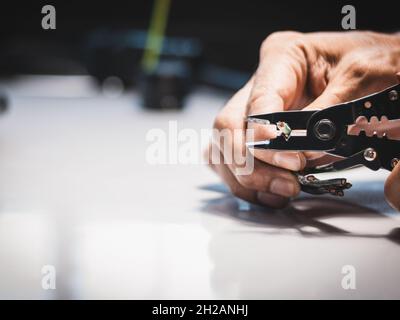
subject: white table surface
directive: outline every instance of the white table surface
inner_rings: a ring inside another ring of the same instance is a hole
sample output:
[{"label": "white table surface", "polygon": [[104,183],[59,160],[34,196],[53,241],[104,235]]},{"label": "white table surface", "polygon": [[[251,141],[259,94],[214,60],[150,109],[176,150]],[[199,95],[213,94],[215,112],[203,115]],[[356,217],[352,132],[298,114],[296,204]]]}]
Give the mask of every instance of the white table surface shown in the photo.
[{"label": "white table surface", "polygon": [[[112,99],[96,92],[86,77],[29,77],[12,83],[6,81],[1,87],[9,93],[11,102],[9,111],[0,117],[0,298],[77,299],[115,298],[152,299],[193,299],[340,298],[349,299],[372,298],[400,298],[400,215],[391,210],[384,201],[382,188],[386,173],[358,170],[338,174],[349,178],[355,184],[344,199],[302,196],[284,210],[279,211],[258,207],[250,207],[232,197],[209,169],[201,165],[151,165],[146,162],[145,151],[149,144],[145,134],[152,128],[168,129],[168,120],[177,120],[179,128],[210,128],[214,116],[227,98],[211,90],[199,89],[192,94],[184,111],[161,113],[143,111],[135,93]],[[45,264],[56,267],[56,290],[44,290],[41,285],[42,277],[41,269]],[[341,285],[344,265],[353,265],[356,271],[356,290],[344,290]]]}]

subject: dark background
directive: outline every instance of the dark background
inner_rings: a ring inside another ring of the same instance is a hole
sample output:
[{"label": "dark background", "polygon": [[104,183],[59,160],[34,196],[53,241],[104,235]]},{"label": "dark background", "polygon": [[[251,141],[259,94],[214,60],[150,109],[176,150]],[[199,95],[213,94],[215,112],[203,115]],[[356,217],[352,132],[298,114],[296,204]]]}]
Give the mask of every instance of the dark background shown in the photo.
[{"label": "dark background", "polygon": [[[400,30],[400,1],[277,1],[255,0],[242,1],[224,0],[172,0],[167,32],[167,36],[188,36],[200,39],[204,47],[203,58],[207,62],[241,71],[251,72],[257,63],[259,45],[269,33],[279,30],[296,30],[306,32],[321,30],[341,30],[341,7],[346,4],[355,5],[357,12],[357,29],[367,29],[381,31],[390,31]],[[149,0],[135,1],[114,0],[110,1],[59,1],[50,0],[46,1],[2,1],[0,17],[0,75],[20,73],[85,73],[85,67],[81,62],[82,48],[88,33],[99,28],[106,28],[116,30],[129,28],[144,29],[148,27],[153,2]],[[43,30],[41,26],[41,7],[46,4],[55,5],[57,12],[57,30]]]}]

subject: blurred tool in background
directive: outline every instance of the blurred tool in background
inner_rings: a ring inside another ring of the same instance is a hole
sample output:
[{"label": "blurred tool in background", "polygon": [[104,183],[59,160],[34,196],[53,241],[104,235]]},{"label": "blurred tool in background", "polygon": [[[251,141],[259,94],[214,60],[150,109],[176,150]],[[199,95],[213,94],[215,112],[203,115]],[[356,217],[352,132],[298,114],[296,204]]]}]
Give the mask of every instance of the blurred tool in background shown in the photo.
[{"label": "blurred tool in background", "polygon": [[[143,64],[141,60],[146,47],[147,31],[134,29],[122,30],[101,29],[94,32],[90,33],[85,43],[85,64],[89,73],[95,77],[98,81],[100,85],[110,77],[116,77],[121,80],[125,88],[130,88],[139,85],[140,81],[144,74],[151,74],[155,71],[146,71],[142,69]],[[195,39],[170,37],[163,39],[162,58],[160,61],[182,61],[193,69],[197,68],[202,50],[200,42]],[[157,67],[159,66],[159,62],[157,62]]]},{"label": "blurred tool in background", "polygon": [[8,107],[8,100],[6,94],[1,92],[0,90],[0,114],[6,111]]},{"label": "blurred tool in background", "polygon": [[155,0],[153,12],[147,37],[146,45],[143,56],[142,65],[141,91],[143,96],[143,102],[145,107],[166,109],[175,108],[181,108],[183,105],[183,101],[189,89],[190,83],[192,79],[192,69],[189,63],[177,55],[169,58],[162,56],[162,49],[164,44],[165,34],[170,6],[170,0]]},{"label": "blurred tool in background", "polygon": [[[341,30],[341,10],[346,1],[325,2],[305,1],[273,1],[254,0],[250,2],[226,0],[204,0],[200,1],[172,0],[142,1],[113,0],[112,4],[105,2],[52,0],[51,4],[57,9],[57,30],[43,30],[41,26],[43,2],[14,0],[2,3],[2,13],[0,21],[0,78],[5,78],[6,82],[18,75],[89,75],[97,80],[99,90],[107,96],[116,97],[128,90],[136,90],[142,94],[143,105],[157,110],[183,107],[186,97],[195,86],[199,84],[236,92],[256,69],[260,44],[272,32],[283,30],[297,30],[303,32]],[[381,7],[366,1],[353,3],[357,9],[357,28],[380,31],[398,31],[397,12],[389,9],[395,1],[381,0]],[[44,94],[56,94],[43,87]],[[65,87],[66,92],[72,88]]]},{"label": "blurred tool in background", "polygon": [[205,63],[202,56],[203,46],[199,39],[187,37],[166,37],[166,31],[170,6],[170,0],[155,0],[154,7],[148,32],[141,30],[110,30],[100,29],[90,34],[86,42],[86,63],[89,72],[102,84],[110,80],[120,79],[126,89],[136,85],[141,94],[144,107],[152,109],[181,109],[184,105],[185,98],[195,83],[203,83],[230,90],[234,90],[241,86],[248,78],[248,74]]},{"label": "blurred tool in background", "polygon": [[125,89],[139,88],[143,95],[143,104],[147,107],[157,109],[182,107],[185,95],[197,84],[202,84],[226,90],[233,91],[241,87],[249,77],[249,73],[217,65],[207,62],[203,54],[204,46],[199,39],[187,37],[163,37],[162,49],[153,68],[143,67],[143,55],[146,49],[146,43],[148,36],[146,31],[137,29],[119,30],[114,30],[102,28],[89,34],[84,43],[84,63],[90,75],[94,76],[101,87],[108,83],[120,82]]}]

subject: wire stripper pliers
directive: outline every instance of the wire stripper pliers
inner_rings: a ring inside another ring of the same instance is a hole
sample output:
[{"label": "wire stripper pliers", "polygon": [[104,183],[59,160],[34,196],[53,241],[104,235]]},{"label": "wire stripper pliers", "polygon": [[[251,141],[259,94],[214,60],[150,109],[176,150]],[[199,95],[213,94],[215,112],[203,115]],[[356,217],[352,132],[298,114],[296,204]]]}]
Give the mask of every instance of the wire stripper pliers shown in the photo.
[{"label": "wire stripper pliers", "polygon": [[390,171],[396,166],[400,158],[400,140],[391,140],[384,134],[380,137],[375,133],[368,137],[364,130],[358,135],[348,134],[349,126],[354,124],[359,117],[365,117],[369,122],[373,116],[379,119],[385,117],[389,120],[400,120],[400,83],[379,92],[348,102],[332,106],[322,110],[302,111],[289,111],[247,116],[247,121],[268,125],[273,124],[277,126],[278,136],[274,139],[247,143],[248,147],[260,149],[310,151],[321,151],[343,158],[339,160],[325,165],[308,168],[297,175],[303,191],[314,194],[330,193],[334,195],[342,196],[344,190],[352,186],[344,179],[333,179],[321,181],[309,174],[342,170],[362,165],[372,170],[383,168]]}]

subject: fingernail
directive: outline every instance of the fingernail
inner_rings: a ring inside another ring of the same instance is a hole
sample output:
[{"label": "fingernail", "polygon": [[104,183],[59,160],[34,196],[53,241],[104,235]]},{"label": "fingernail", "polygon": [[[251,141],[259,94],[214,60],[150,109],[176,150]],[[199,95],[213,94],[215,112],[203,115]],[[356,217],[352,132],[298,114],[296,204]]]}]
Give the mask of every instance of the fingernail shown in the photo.
[{"label": "fingernail", "polygon": [[288,180],[280,178],[277,178],[273,179],[270,185],[270,191],[275,194],[287,197],[291,197],[296,195],[296,187],[294,183]]},{"label": "fingernail", "polygon": [[300,170],[301,168],[301,161],[299,155],[296,153],[287,153],[277,152],[274,156],[274,164],[277,166],[282,167],[289,170],[296,171]]}]

